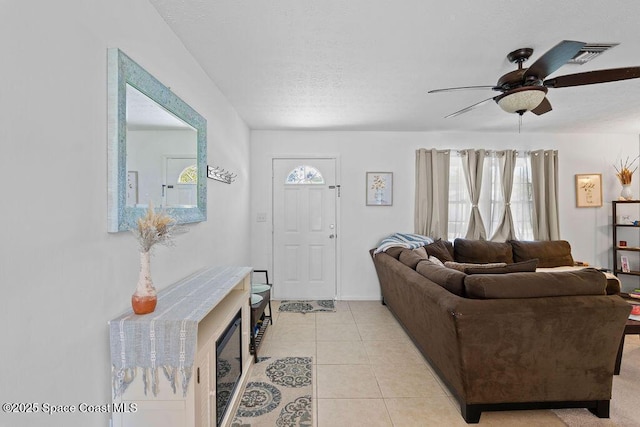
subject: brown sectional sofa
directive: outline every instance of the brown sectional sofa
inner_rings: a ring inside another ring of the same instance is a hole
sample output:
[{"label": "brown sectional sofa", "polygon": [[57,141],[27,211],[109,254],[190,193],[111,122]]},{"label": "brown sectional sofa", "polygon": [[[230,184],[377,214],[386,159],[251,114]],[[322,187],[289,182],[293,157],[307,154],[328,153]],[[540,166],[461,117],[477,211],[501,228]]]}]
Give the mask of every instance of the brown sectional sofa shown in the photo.
[{"label": "brown sectional sofa", "polygon": [[[482,411],[521,409],[579,407],[587,408],[601,418],[608,418],[615,359],[630,308],[619,296],[606,294],[607,280],[602,273],[594,269],[558,272],[532,272],[531,263],[551,267],[573,265],[569,244],[563,241],[547,242],[513,242],[500,243],[456,239],[455,245],[443,240],[416,250],[393,247],[382,253],[371,252],[381,287],[383,300],[460,403],[462,416],[469,423],[478,423]],[[491,273],[476,271],[483,266],[460,266],[452,263],[499,263]],[[428,260],[429,255],[447,262],[458,269],[445,267]]]}]

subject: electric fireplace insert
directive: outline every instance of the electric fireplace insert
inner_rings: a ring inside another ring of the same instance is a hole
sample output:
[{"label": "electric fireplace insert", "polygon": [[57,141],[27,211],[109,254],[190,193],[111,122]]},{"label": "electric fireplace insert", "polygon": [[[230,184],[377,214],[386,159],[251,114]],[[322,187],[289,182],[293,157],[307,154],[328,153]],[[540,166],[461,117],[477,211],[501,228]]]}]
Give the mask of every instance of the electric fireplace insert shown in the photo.
[{"label": "electric fireplace insert", "polygon": [[231,399],[238,385],[242,372],[242,346],[241,337],[242,325],[241,311],[239,311],[231,322],[227,327],[222,335],[216,342],[216,425],[220,426],[223,419],[226,413],[229,409]]}]

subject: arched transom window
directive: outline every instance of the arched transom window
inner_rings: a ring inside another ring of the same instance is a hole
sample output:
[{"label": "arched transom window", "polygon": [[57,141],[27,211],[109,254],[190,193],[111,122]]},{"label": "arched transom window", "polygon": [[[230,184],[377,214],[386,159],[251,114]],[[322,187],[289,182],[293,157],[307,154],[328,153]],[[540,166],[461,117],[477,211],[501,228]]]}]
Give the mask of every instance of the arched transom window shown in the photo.
[{"label": "arched transom window", "polygon": [[293,169],[287,176],[286,180],[286,184],[309,184],[320,185],[326,183],[321,173],[317,169],[312,166],[306,165],[300,165]]},{"label": "arched transom window", "polygon": [[178,178],[178,184],[197,184],[197,165],[194,164],[185,168],[180,174]]}]

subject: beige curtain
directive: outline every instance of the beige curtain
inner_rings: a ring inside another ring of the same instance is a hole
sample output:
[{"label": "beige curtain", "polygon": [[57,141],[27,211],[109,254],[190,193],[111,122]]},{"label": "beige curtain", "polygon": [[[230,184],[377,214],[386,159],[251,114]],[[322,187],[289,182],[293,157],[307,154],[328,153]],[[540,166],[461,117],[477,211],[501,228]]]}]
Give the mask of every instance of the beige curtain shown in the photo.
[{"label": "beige curtain", "polygon": [[559,217],[558,206],[558,152],[555,150],[537,150],[530,153],[531,157],[531,164],[533,199],[533,235],[535,240],[556,240],[560,239]]},{"label": "beige curtain", "polygon": [[434,238],[441,238],[446,240],[448,236],[449,167],[450,158],[449,151],[439,151],[435,149],[417,149],[416,154],[416,181],[414,227],[414,233]]},{"label": "beige curtain", "polygon": [[486,240],[486,231],[478,205],[480,197],[484,164],[484,160],[486,156],[486,150],[482,149],[478,150],[462,150],[461,155],[467,188],[471,202],[471,211],[469,223],[466,235],[466,239],[481,240]]},{"label": "beige curtain", "polygon": [[495,153],[500,165],[500,171],[501,184],[504,206],[501,216],[495,231],[490,240],[502,242],[516,238],[514,223],[511,208],[511,198],[517,154],[516,150],[503,150]]}]

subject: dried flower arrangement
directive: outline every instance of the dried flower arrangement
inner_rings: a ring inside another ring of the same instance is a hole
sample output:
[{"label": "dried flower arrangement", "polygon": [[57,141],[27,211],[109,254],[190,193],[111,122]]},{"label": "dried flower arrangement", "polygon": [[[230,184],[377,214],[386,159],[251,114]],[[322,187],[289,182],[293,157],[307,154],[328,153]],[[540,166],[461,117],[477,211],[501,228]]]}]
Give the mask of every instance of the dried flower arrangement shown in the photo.
[{"label": "dried flower arrangement", "polygon": [[379,175],[374,175],[371,189],[376,190],[380,190],[385,189],[386,185],[385,179]]},{"label": "dried flower arrangement", "polygon": [[580,188],[581,188],[586,192],[592,192],[595,187],[595,183],[594,183],[590,180],[588,180],[583,183]]},{"label": "dried flower arrangement", "polygon": [[637,164],[633,170],[631,169],[640,156],[638,156],[630,162],[628,156],[624,163],[620,159],[620,169],[614,163],[614,167],[616,171],[616,175],[622,185],[626,185],[631,184],[633,174],[638,168]]},{"label": "dried flower arrangement", "polygon": [[140,252],[149,252],[155,244],[160,244],[168,246],[173,246],[173,232],[176,226],[176,220],[168,215],[163,210],[156,212],[150,202],[146,214],[137,220],[137,226],[131,230],[138,241]]}]

